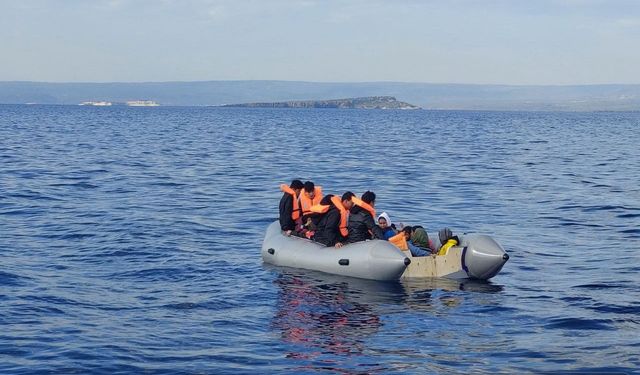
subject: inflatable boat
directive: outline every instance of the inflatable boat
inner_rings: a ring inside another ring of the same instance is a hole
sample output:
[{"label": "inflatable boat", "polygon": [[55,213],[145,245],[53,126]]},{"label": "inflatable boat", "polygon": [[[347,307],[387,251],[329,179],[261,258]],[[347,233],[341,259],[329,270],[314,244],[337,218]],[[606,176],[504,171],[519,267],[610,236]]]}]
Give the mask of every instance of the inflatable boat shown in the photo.
[{"label": "inflatable boat", "polygon": [[495,276],[507,261],[509,257],[500,244],[488,235],[472,234],[459,236],[460,240],[459,245],[451,247],[442,255],[431,255],[423,257],[412,257],[409,251],[402,251],[388,241],[372,240],[348,244],[339,249],[328,247],[304,238],[284,235],[280,228],[279,221],[274,221],[267,229],[262,248],[262,257],[264,262],[273,265],[322,271],[327,273],[373,280],[390,280],[422,278],[476,279],[487,280]]},{"label": "inflatable boat", "polygon": [[284,235],[280,228],[279,222],[277,221],[268,226],[262,247],[262,257],[264,262],[275,265],[315,270],[333,274],[373,280],[398,280],[405,270],[410,260],[402,251],[387,241],[379,240],[366,241],[348,244],[338,249],[334,247],[328,247],[304,238]]}]

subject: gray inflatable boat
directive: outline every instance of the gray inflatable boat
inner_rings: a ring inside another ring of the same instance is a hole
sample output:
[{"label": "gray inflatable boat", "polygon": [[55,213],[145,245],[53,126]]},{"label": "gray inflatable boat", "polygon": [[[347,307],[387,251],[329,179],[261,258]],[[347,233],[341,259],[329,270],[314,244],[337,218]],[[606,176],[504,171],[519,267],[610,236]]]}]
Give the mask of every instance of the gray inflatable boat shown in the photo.
[{"label": "gray inflatable boat", "polygon": [[289,237],[285,236],[280,229],[279,222],[277,221],[269,225],[262,246],[262,257],[264,262],[274,265],[315,270],[333,274],[376,280],[390,280],[420,278],[436,278],[488,280],[499,272],[510,257],[491,236],[476,234],[460,235],[460,245],[451,247],[444,255],[432,255],[421,257],[412,257],[409,251],[401,251],[388,241],[372,240],[349,244],[339,249],[328,247],[310,240],[293,236]]},{"label": "gray inflatable boat", "polygon": [[411,261],[402,251],[387,241],[379,240],[366,241],[348,244],[339,249],[328,247],[310,240],[294,236],[288,237],[284,235],[280,228],[279,221],[274,221],[267,229],[262,248],[262,257],[264,262],[275,265],[315,270],[333,274],[373,280],[398,280]]}]

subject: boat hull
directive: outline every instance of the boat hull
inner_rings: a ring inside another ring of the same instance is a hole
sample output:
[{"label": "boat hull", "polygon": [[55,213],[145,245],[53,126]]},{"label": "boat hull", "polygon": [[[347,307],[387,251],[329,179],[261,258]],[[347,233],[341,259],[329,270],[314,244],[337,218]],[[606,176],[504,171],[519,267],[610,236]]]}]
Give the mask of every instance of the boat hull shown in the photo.
[{"label": "boat hull", "polygon": [[375,280],[398,280],[405,270],[410,261],[404,253],[387,241],[377,240],[366,241],[348,244],[339,249],[328,247],[310,240],[293,236],[288,237],[283,234],[277,221],[269,225],[262,246],[262,257],[264,262],[279,266],[291,267],[315,270],[332,274]]}]

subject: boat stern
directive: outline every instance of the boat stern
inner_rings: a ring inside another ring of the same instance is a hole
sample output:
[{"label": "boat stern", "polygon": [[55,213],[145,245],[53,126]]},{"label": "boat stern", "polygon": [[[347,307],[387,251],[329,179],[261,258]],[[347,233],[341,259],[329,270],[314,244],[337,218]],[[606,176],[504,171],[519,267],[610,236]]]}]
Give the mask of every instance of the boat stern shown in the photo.
[{"label": "boat stern", "polygon": [[462,267],[471,278],[486,280],[495,276],[502,268],[509,258],[509,256],[499,243],[498,243],[491,237],[487,235],[473,234],[475,235],[465,235],[462,242],[464,247],[462,258]]}]

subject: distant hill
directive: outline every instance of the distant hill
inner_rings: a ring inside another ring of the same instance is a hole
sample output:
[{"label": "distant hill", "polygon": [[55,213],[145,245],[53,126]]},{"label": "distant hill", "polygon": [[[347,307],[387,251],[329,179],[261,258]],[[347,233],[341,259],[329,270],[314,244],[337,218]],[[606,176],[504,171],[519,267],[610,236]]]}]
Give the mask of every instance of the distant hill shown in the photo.
[{"label": "distant hill", "polygon": [[223,105],[223,107],[269,108],[330,108],[353,109],[420,109],[420,107],[404,102],[396,100],[396,98],[388,96],[377,96],[373,97],[366,97],[341,99],[321,100],[291,101],[263,103],[251,103]]},{"label": "distant hill", "polygon": [[623,110],[640,110],[640,85],[531,86],[485,85],[378,82],[350,83],[333,83],[282,81],[202,81],[198,82],[101,83],[53,83],[31,82],[0,82],[0,103],[15,104],[29,103],[52,104],[76,104],[92,101],[122,102],[146,100],[157,102],[161,105],[194,106],[222,105],[236,103],[258,103],[324,100],[331,98],[349,98],[383,96],[392,96],[403,102],[411,103],[426,109],[503,110],[566,110],[570,111]]}]

